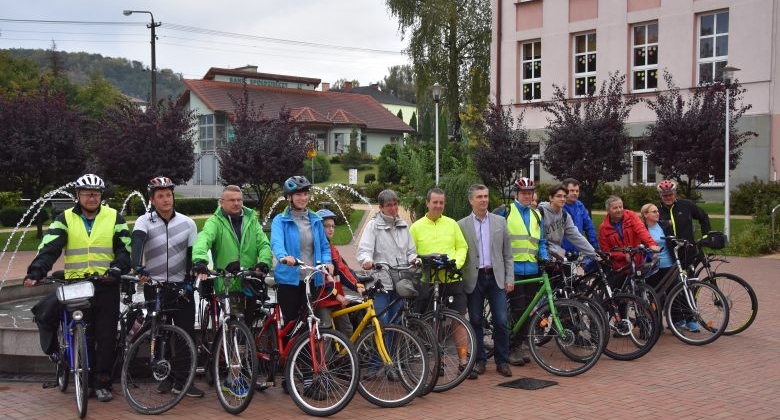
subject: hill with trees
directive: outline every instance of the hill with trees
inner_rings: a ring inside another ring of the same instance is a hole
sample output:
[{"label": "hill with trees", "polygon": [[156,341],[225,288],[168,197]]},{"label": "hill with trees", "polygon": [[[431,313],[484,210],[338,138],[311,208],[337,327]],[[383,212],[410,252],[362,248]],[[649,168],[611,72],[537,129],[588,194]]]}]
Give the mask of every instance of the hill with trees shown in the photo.
[{"label": "hill with trees", "polygon": [[[51,49],[6,49],[14,58],[27,59],[33,61],[42,69],[49,69],[56,76],[65,76],[70,82],[83,86],[89,83],[93,74],[97,74],[103,77],[124,94],[148,101],[150,97],[150,71],[149,67],[138,61],[115,57],[105,57],[100,54],[81,52],[64,52],[56,50],[56,45]],[[168,69],[158,69],[156,81],[158,98],[171,97],[175,100],[184,90],[181,74]]]}]

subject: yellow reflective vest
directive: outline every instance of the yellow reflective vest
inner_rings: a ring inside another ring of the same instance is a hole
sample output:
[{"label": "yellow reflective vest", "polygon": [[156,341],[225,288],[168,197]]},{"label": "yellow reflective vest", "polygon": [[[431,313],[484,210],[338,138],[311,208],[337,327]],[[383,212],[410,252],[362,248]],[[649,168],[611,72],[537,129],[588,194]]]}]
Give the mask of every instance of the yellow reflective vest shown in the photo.
[{"label": "yellow reflective vest", "polygon": [[541,237],[541,229],[540,222],[541,218],[537,210],[529,209],[532,213],[529,218],[529,227],[527,227],[521,216],[519,211],[511,211],[507,219],[507,224],[512,248],[513,260],[517,262],[536,262],[536,258],[539,248],[539,241]]},{"label": "yellow reflective vest", "polygon": [[93,274],[103,275],[110,267],[110,263],[114,259],[113,242],[116,218],[116,210],[102,205],[93,223],[91,234],[87,233],[86,227],[81,215],[74,212],[72,208],[65,211],[65,218],[68,228],[68,238],[64,251],[65,279],[74,279],[83,278]]}]

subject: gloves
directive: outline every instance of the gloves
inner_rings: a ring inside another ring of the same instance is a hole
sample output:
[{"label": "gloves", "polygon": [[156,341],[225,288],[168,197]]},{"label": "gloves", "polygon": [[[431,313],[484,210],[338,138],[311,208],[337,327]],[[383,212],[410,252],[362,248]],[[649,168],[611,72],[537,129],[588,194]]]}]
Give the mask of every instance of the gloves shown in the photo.
[{"label": "gloves", "polygon": [[151,277],[150,274],[151,273],[142,266],[138,266],[135,270],[136,274],[140,277]]},{"label": "gloves", "polygon": [[266,263],[262,262],[258,262],[254,267],[254,270],[260,272],[266,276],[269,272],[269,267]]},{"label": "gloves", "polygon": [[208,266],[204,263],[200,262],[193,264],[193,271],[197,274],[208,274],[209,272]]},{"label": "gloves", "polygon": [[120,268],[116,267],[112,267],[107,270],[106,275],[104,276],[109,277],[115,280],[117,280],[121,278],[122,273]]}]

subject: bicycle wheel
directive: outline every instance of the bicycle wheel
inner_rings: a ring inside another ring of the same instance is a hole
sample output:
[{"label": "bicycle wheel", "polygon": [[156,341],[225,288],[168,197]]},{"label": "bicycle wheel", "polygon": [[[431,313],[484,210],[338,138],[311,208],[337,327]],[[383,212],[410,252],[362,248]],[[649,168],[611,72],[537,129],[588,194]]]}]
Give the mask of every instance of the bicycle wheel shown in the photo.
[{"label": "bicycle wheel", "polygon": [[238,414],[245,410],[251,401],[254,394],[253,388],[257,378],[257,366],[258,362],[254,339],[248,327],[240,320],[230,319],[217,330],[211,353],[213,366],[214,384],[219,401],[225,410],[232,414]]},{"label": "bicycle wheel", "polygon": [[211,302],[202,299],[200,311],[198,321],[199,319],[200,336],[198,348],[198,364],[199,370],[202,369],[206,383],[210,386],[214,386],[214,381],[211,367],[212,365],[211,352],[216,334],[217,317],[214,312]]},{"label": "bicycle wheel", "polygon": [[192,383],[196,368],[197,352],[195,344],[189,334],[181,328],[173,325],[158,325],[155,334],[150,328],[140,332],[133,341],[128,350],[122,367],[121,386],[128,404],[136,411],[142,414],[160,414],[172,408],[182,399]]},{"label": "bicycle wheel", "polygon": [[[270,322],[267,326],[263,328],[256,334],[255,339],[258,363],[258,382],[256,383],[255,390],[262,391],[274,386],[275,378],[279,368],[280,351],[278,347],[278,330],[275,322]],[[259,323],[261,328],[265,319],[260,319]]]},{"label": "bicycle wheel", "polygon": [[653,314],[659,331],[659,333],[663,326],[662,320],[663,318],[663,303],[654,288],[643,282],[637,282],[633,288],[633,290],[628,290],[627,293],[636,296],[645,303],[646,303]]},{"label": "bicycle wheel", "polygon": [[73,343],[73,365],[75,388],[77,410],[80,418],[84,418],[87,412],[88,402],[88,383],[89,371],[87,347],[85,325],[77,323],[72,337]]},{"label": "bicycle wheel", "polygon": [[[469,322],[458,313],[449,309],[442,309],[437,319],[433,312],[427,312],[422,319],[431,326],[438,340],[440,359],[439,377],[432,391],[443,392],[452,389],[464,381],[471,371],[476,361],[476,344],[474,331]],[[465,363],[460,362],[465,358]]]},{"label": "bicycle wheel", "polygon": [[752,324],[756,317],[758,308],[757,296],[751,286],[743,279],[736,275],[728,273],[716,273],[711,277],[700,280],[717,287],[725,296],[728,303],[729,311],[729,323],[723,335],[733,335],[744,331]]},{"label": "bicycle wheel", "polygon": [[301,410],[310,415],[323,417],[332,415],[340,411],[351,401],[358,387],[359,373],[359,364],[356,349],[346,336],[336,330],[319,330],[319,338],[312,333],[300,335],[290,348],[284,372],[290,397]]},{"label": "bicycle wheel", "polygon": [[423,396],[431,392],[436,384],[439,376],[438,374],[441,362],[438,344],[438,341],[430,325],[419,318],[406,316],[405,321],[406,327],[416,335],[421,340],[425,347],[426,354],[428,359],[428,372],[425,382],[418,395]]},{"label": "bicycle wheel", "polygon": [[68,365],[69,361],[67,360],[68,356],[66,350],[67,346],[61,324],[57,331],[59,347],[58,352],[58,359],[56,363],[56,369],[57,385],[61,392],[66,392],[69,384],[70,369]]},{"label": "bicycle wheel", "polygon": [[603,350],[605,344],[603,327],[600,320],[601,316],[583,304],[572,299],[562,299],[554,301],[557,316],[563,328],[559,330],[556,326],[548,303],[536,310],[529,321],[529,334],[528,341],[531,357],[545,370],[553,374],[561,376],[574,376],[589,370],[598,360]]},{"label": "bicycle wheel", "polygon": [[664,311],[667,324],[674,335],[686,344],[697,345],[703,345],[715,341],[725,330],[729,321],[729,311],[728,302],[722,292],[716,286],[698,281],[689,280],[687,290],[682,283],[675,286],[669,293]]},{"label": "bicycle wheel", "polygon": [[656,343],[660,334],[660,330],[655,320],[655,316],[648,305],[636,296],[627,294],[615,294],[612,298],[605,300],[602,304],[603,311],[608,317],[608,323],[609,331],[606,332],[613,337],[605,337],[608,341],[604,349],[604,354],[616,360],[634,360],[648,353]]},{"label": "bicycle wheel", "polygon": [[[377,406],[390,408],[406,405],[416,397],[427,382],[426,378],[428,374],[428,360],[425,346],[419,338],[407,328],[400,325],[389,324],[384,326],[379,334],[373,326],[366,329],[355,343],[360,367],[361,377],[358,387],[359,393],[367,400]],[[379,354],[378,341],[382,340],[389,357],[390,361],[383,361]]]}]

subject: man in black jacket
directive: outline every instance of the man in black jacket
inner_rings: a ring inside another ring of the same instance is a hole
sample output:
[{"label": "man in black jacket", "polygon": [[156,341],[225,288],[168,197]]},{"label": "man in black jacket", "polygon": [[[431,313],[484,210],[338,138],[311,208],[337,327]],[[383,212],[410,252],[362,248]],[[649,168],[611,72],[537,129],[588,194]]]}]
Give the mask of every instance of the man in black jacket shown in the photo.
[{"label": "man in black jacket", "polygon": [[[701,228],[701,236],[705,238],[711,229],[709,218],[706,212],[690,200],[678,198],[676,192],[677,185],[674,181],[668,180],[663,180],[657,186],[661,202],[658,206],[661,220],[666,220],[670,221],[674,235],[678,238],[685,239],[692,242],[695,240],[695,230],[693,220],[698,220]],[[680,259],[684,266],[690,265],[696,255],[696,247],[688,247],[680,250]]]}]

